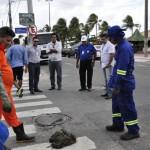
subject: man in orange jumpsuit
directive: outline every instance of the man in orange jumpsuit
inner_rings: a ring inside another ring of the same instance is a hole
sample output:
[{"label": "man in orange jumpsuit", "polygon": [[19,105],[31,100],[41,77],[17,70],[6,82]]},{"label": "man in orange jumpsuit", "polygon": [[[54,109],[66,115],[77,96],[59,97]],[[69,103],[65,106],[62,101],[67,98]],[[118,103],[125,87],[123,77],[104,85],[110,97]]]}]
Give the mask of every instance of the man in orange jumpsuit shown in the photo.
[{"label": "man in orange jumpsuit", "polygon": [[16,109],[14,105],[14,102],[12,97],[11,90],[13,83],[13,73],[11,67],[8,65],[7,60],[6,58],[4,49],[10,46],[12,39],[15,35],[15,33],[8,27],[3,27],[1,28],[0,29],[0,70],[2,73],[2,78],[4,85],[4,87],[7,93],[12,105],[12,109],[10,113],[7,113],[3,111],[2,106],[2,99],[0,99],[0,119],[2,118],[2,114],[3,115],[5,119],[9,126],[11,126],[16,134],[16,142],[30,142],[34,140],[36,138],[34,137],[30,137],[25,134],[24,129],[23,123],[20,121],[19,121],[16,113]]}]

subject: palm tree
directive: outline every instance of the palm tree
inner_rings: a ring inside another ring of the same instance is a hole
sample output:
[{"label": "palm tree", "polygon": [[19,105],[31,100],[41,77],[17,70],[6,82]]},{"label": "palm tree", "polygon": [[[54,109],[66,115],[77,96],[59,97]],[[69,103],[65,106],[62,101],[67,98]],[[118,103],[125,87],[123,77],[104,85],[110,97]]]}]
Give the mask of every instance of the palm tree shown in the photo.
[{"label": "palm tree", "polygon": [[51,31],[51,27],[47,24],[43,27],[43,30],[46,32],[50,32]]},{"label": "palm tree", "polygon": [[127,15],[125,19],[123,21],[124,24],[122,26],[123,28],[130,29],[133,35],[133,28],[136,27],[140,28],[142,26],[139,24],[134,24],[133,19],[130,15]]},{"label": "palm tree", "polygon": [[53,26],[53,27],[52,31],[58,34],[62,43],[63,48],[65,44],[66,39],[67,41],[68,29],[66,25],[67,24],[65,19],[64,18],[60,18],[59,20],[58,18],[57,24]]},{"label": "palm tree", "polygon": [[110,26],[109,26],[107,21],[103,21],[101,24],[100,26],[99,24],[99,30],[101,30],[100,35],[101,35],[107,32],[107,31]]},{"label": "palm tree", "polygon": [[[88,18],[87,22],[86,23],[89,29],[89,31],[92,31],[95,25],[97,26],[98,20],[98,16],[96,14],[92,13]],[[96,35],[97,33],[97,28],[96,30]],[[86,28],[87,28],[87,27],[86,26]]]},{"label": "palm tree", "polygon": [[68,29],[69,39],[71,40],[75,39],[75,43],[78,43],[80,41],[81,35],[81,29],[79,29],[83,27],[80,27],[84,25],[79,23],[79,19],[77,17],[73,17],[70,22]]}]

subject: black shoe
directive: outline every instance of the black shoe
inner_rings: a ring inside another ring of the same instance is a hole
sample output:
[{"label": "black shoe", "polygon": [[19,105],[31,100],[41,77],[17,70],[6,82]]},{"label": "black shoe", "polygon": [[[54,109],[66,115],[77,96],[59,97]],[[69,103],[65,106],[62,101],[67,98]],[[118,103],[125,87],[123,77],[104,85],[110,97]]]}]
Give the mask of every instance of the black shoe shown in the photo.
[{"label": "black shoe", "polygon": [[106,96],[105,99],[107,100],[112,98],[112,96]]},{"label": "black shoe", "polygon": [[106,125],[106,130],[109,131],[120,132],[124,131],[124,127],[118,127],[114,125],[108,125],[107,127]]},{"label": "black shoe", "polygon": [[55,88],[56,87],[52,87],[48,90],[54,90]]},{"label": "black shoe", "polygon": [[83,88],[79,89],[79,91],[85,91],[86,89],[87,88]]},{"label": "black shoe", "polygon": [[44,92],[38,89],[35,89],[34,92]]},{"label": "black shoe", "polygon": [[11,149],[7,147],[4,145],[4,150],[11,150]]},{"label": "black shoe", "polygon": [[32,91],[31,89],[30,94],[32,94],[33,96],[34,92],[33,89]]},{"label": "black shoe", "polygon": [[140,134],[138,133],[135,134],[127,132],[123,134],[120,136],[121,141],[122,140],[131,140],[137,138],[141,137],[140,136]]},{"label": "black shoe", "polygon": [[101,97],[107,97],[108,96],[107,92],[106,94],[102,94]]},{"label": "black shoe", "polygon": [[91,88],[86,89],[89,91],[90,91],[93,89]]},{"label": "black shoe", "polygon": [[58,87],[58,90],[62,90],[62,88],[60,87]]}]

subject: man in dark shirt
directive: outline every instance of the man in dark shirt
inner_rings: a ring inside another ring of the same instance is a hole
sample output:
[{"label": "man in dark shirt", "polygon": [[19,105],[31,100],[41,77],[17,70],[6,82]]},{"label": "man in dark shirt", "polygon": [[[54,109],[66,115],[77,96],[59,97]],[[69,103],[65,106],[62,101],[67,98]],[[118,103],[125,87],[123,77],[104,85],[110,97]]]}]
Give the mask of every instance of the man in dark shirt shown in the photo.
[{"label": "man in dark shirt", "polygon": [[[87,36],[85,35],[84,34],[81,38],[82,44],[78,47],[77,56],[76,66],[77,70],[79,67],[79,71],[80,79],[81,89],[78,90],[80,91],[82,91],[86,90],[86,71],[87,73],[87,83],[88,91],[91,91],[92,87],[92,83],[93,69],[96,57],[96,50],[93,45],[87,42]],[[79,59],[80,61],[80,68],[79,65]]]}]

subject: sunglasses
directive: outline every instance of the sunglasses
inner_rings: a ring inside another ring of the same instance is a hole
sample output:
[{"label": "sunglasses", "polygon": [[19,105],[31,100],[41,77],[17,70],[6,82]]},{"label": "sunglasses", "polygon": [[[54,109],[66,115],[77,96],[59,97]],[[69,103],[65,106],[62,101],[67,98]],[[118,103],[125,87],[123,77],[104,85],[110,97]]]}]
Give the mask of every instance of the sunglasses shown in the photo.
[{"label": "sunglasses", "polygon": [[40,41],[35,41],[33,42],[38,43]]}]

